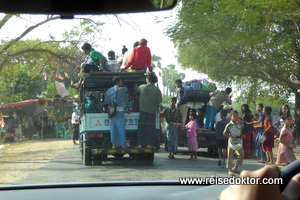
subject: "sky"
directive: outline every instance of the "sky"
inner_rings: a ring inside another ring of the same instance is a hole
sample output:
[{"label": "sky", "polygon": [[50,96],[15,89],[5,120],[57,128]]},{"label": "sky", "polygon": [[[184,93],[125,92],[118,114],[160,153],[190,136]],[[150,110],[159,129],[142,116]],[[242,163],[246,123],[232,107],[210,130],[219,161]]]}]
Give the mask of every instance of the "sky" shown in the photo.
[{"label": "sky", "polygon": [[[162,58],[162,66],[165,66],[169,64],[175,64],[178,71],[186,73],[186,77],[185,81],[203,77],[207,79],[207,76],[196,72],[192,70],[183,70],[179,65],[176,58],[176,50],[169,37],[164,34],[164,31],[167,26],[176,22],[176,12],[174,11],[166,11],[145,13],[129,14],[122,14],[117,17],[112,15],[94,16],[91,18],[94,20],[100,20],[104,22],[103,31],[101,36],[102,40],[98,41],[94,44],[96,49],[106,55],[108,51],[112,50],[116,52],[116,55],[121,55],[121,50],[124,44],[128,49],[132,49],[134,41],[138,41],[142,38],[146,38],[148,41],[148,46],[151,50],[152,55],[154,54]],[[66,30],[70,30],[79,23],[79,20],[56,20],[46,24],[37,28],[28,34],[24,39],[31,39],[40,38],[48,41],[50,34],[57,39],[62,38],[61,34]],[[0,31],[0,39],[10,38],[17,36],[30,26],[31,26],[36,22],[42,21],[46,17],[41,15],[22,15],[22,19],[15,19],[5,25]],[[162,86],[161,80],[158,85]],[[78,18],[82,16],[74,16]],[[155,71],[158,75],[158,70]],[[158,24],[157,21],[161,21]]]}]

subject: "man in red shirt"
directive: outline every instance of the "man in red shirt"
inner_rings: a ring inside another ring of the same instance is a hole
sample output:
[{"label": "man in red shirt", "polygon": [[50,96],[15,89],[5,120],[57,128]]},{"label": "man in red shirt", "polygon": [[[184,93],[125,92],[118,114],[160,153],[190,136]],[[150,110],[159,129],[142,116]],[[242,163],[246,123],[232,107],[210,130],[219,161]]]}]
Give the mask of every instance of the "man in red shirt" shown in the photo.
[{"label": "man in red shirt", "polygon": [[141,39],[139,43],[139,46],[134,48],[134,49],[129,62],[128,63],[125,68],[127,72],[128,71],[136,72],[139,71],[146,71],[147,66],[150,72],[152,72],[151,59],[151,54],[150,50],[147,46],[147,40],[145,39]]}]

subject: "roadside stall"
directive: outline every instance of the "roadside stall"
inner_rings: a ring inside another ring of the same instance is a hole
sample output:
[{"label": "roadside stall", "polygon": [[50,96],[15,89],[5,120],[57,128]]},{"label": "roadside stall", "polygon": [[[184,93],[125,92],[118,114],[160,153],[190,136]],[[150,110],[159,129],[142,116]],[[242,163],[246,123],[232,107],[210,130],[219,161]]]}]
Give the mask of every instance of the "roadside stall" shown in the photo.
[{"label": "roadside stall", "polygon": [[[53,137],[56,135],[55,132],[54,122],[49,119],[49,112],[60,109],[64,110],[72,108],[72,100],[62,99],[48,100],[34,99],[19,102],[9,103],[1,105],[0,110],[0,114],[7,116],[4,120],[5,126],[6,136],[10,138],[15,138],[14,141],[21,139],[28,138],[36,138]],[[13,139],[8,139],[9,142]]]}]

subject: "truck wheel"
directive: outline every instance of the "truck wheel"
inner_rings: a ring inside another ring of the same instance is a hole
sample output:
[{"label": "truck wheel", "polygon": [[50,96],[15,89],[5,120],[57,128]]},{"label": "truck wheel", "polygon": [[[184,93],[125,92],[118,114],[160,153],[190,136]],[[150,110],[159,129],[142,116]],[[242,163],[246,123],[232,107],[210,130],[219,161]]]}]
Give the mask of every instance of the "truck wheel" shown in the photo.
[{"label": "truck wheel", "polygon": [[217,154],[217,152],[216,148],[208,148],[208,153],[214,156],[218,155]]},{"label": "truck wheel", "polygon": [[154,153],[148,154],[150,153],[145,153],[143,154],[139,154],[135,155],[135,162],[136,162],[140,164],[149,164],[147,165],[153,164],[154,158]]},{"label": "truck wheel", "polygon": [[83,147],[83,164],[86,165],[91,165],[92,163],[92,155],[90,151],[86,148],[86,144],[84,142]]},{"label": "truck wheel", "polygon": [[94,155],[93,158],[93,164],[96,165],[101,165],[103,160],[103,156],[101,155]]}]

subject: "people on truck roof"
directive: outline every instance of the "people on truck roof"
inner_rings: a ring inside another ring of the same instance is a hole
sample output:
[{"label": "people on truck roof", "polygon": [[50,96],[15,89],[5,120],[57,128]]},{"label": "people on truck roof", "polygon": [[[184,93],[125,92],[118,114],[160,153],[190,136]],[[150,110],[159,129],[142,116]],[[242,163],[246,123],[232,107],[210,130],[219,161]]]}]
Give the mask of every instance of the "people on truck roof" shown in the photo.
[{"label": "people on truck roof", "polygon": [[117,76],[112,79],[114,86],[107,90],[106,95],[106,101],[107,103],[111,102],[115,102],[115,105],[116,111],[110,119],[110,127],[111,141],[113,145],[113,149],[114,149],[120,146],[123,148],[127,147],[126,146],[126,141],[125,124],[125,120],[124,113],[128,106],[128,91],[127,87],[125,87],[122,80],[120,76]]},{"label": "people on truck roof", "polygon": [[122,65],[124,57],[124,55],[128,50],[124,44],[122,50],[122,54],[117,60],[117,61],[120,67]]},{"label": "people on truck roof", "polygon": [[115,52],[113,51],[109,51],[108,54],[108,63],[109,71],[114,72],[118,72],[120,70],[120,66],[117,61],[115,56]]},{"label": "people on truck roof", "polygon": [[105,56],[103,56],[100,52],[93,49],[89,43],[83,43],[85,44],[81,47],[83,51],[83,52],[85,55],[89,55],[92,60],[92,62],[87,64],[83,64],[82,68],[83,68],[84,73],[89,73],[91,69],[92,70],[97,70],[104,71],[102,70],[109,71],[108,65],[108,61]]},{"label": "people on truck roof", "polygon": [[149,48],[147,46],[148,41],[144,38],[140,40],[139,45],[138,47],[135,47],[130,58],[130,59],[125,68],[127,72],[133,72],[146,71],[147,67],[151,73],[152,72],[151,59],[151,52]]},{"label": "people on truck roof", "polygon": [[[124,53],[123,57],[123,61],[121,67],[121,69],[125,69],[125,67],[128,63],[133,52],[133,50],[130,51],[128,51]],[[139,43],[140,42],[136,41],[133,46],[133,49],[136,47],[138,47]]]},{"label": "people on truck roof", "polygon": [[80,85],[81,85],[83,80],[84,74],[90,73],[92,71],[109,71],[108,61],[105,56],[104,56],[99,52],[92,48],[92,46],[88,43],[84,43],[82,47],[81,47],[85,55],[89,55],[90,58],[91,59],[86,62],[81,64],[80,69],[80,74],[79,72],[80,79],[78,83],[72,84],[71,83],[71,87],[76,88],[74,89],[79,89]]}]

